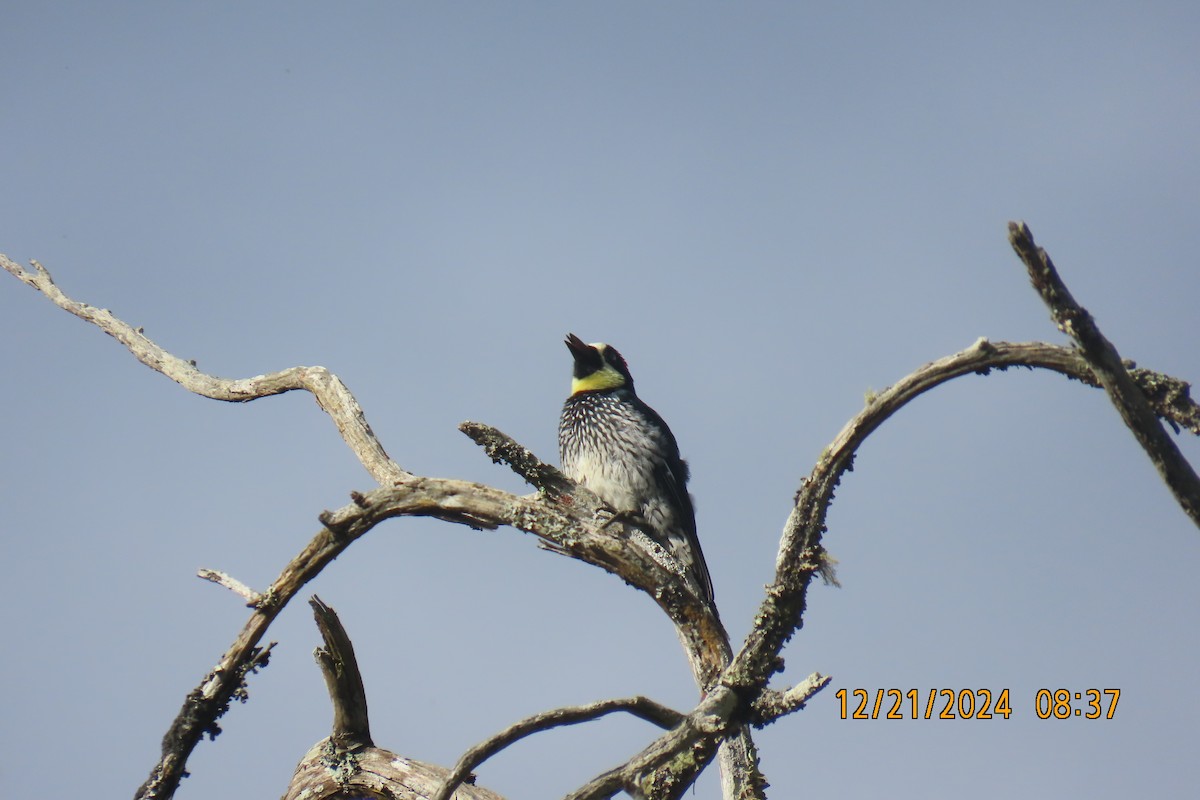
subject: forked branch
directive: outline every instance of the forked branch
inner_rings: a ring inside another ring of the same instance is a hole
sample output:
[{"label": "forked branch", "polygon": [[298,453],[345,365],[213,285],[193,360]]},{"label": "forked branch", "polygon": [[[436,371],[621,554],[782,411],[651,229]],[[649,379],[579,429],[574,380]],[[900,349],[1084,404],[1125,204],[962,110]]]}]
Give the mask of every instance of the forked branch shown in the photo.
[{"label": "forked branch", "polygon": [[[171,797],[190,753],[203,734],[216,732],[216,721],[232,699],[243,696],[246,675],[264,664],[271,648],[260,644],[272,620],[300,589],[355,540],[388,518],[423,515],[474,527],[508,526],[534,534],[551,549],[611,571],[649,594],[675,622],[706,695],[693,711],[680,717],[669,731],[624,764],[594,779],[571,796],[577,798],[608,797],[623,789],[635,795],[678,797],[711,760],[719,744],[751,723],[759,727],[799,708],[830,679],[816,674],[792,689],[777,693],[766,688],[771,677],[783,669],[782,648],[802,623],[808,583],[828,565],[821,541],[832,493],[866,437],[910,400],[952,378],[1016,366],[1047,369],[1107,390],[1189,515],[1200,524],[1200,482],[1153,416],[1200,434],[1200,411],[1183,381],[1144,370],[1127,370],[1088,315],[1070,297],[1045,253],[1034,245],[1026,227],[1013,225],[1013,243],[1061,326],[1079,341],[1079,349],[1037,343],[1015,344],[980,340],[965,350],[922,367],[877,395],[839,434],[804,481],[783,532],[773,582],[769,585],[749,637],[732,659],[723,628],[678,578],[648,555],[597,524],[598,500],[496,430],[469,422],[463,430],[541,491],[523,498],[477,483],[425,478],[406,472],[388,458],[344,384],[322,367],[301,367],[241,380],[225,380],[199,372],[193,364],[167,353],[135,329],[103,310],[69,299],[36,261],[31,273],[0,255],[0,265],[65,310],[96,325],[126,346],[140,361],[197,394],[225,401],[241,402],[297,389],[309,390],[336,423],[345,440],[382,488],[352,495],[353,504],[321,515],[322,530],[261,594],[218,572],[205,576],[249,598],[254,610],[231,648],[188,698],[164,740],[163,756],[138,797]],[[761,797],[761,785],[738,786],[742,797]],[[484,750],[497,746],[511,730],[483,744]]]},{"label": "forked branch", "polygon": [[[826,518],[836,485],[852,464],[855,453],[869,435],[898,410],[922,394],[957,377],[1013,367],[1045,368],[1096,387],[1101,381],[1075,349],[1039,343],[1012,344],[981,339],[967,349],[924,366],[878,394],[841,431],[802,484],[782,535],[774,581],[769,585],[747,640],[718,680],[714,691],[727,687],[740,702],[724,720],[750,720],[759,728],[802,706],[812,693],[805,684],[776,696],[763,698],[770,678],[783,669],[782,648],[802,624],[809,584],[825,567],[826,557],[822,544]],[[679,729],[658,739],[624,765],[604,773],[571,797],[579,799],[609,797],[621,788],[636,785],[641,769],[666,747],[699,748],[710,740],[703,737],[679,740]],[[1186,383],[1141,369],[1133,374],[1133,381],[1145,391],[1167,382],[1185,387],[1168,402],[1159,403],[1155,410],[1167,420],[1193,431],[1200,407],[1187,396]],[[704,764],[681,762],[687,767],[675,775],[683,785],[689,785]],[[813,676],[813,683],[828,684],[827,676]],[[717,737],[729,730],[714,723]]]}]

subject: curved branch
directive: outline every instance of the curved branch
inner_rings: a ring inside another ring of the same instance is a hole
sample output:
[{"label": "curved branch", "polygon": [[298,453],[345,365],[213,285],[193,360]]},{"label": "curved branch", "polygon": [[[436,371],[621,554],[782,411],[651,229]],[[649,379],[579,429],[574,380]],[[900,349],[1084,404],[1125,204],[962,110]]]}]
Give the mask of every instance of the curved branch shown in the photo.
[{"label": "curved branch", "polygon": [[1098,379],[1121,416],[1192,522],[1200,527],[1200,478],[1159,422],[1147,399],[1127,371],[1113,345],[1101,332],[1089,312],[1077,303],[1059,275],[1047,252],[1035,244],[1031,231],[1024,223],[1009,222],[1009,242],[1026,267],[1032,284],[1048,307],[1057,326],[1075,341],[1082,356]]},{"label": "curved branch", "polygon": [[[619,575],[651,594],[685,630],[705,630],[702,617],[688,625],[689,615],[702,614],[703,605],[670,572],[622,538],[600,528],[595,516],[600,506],[592,494],[577,487],[562,498],[516,496],[479,483],[409,476],[392,485],[354,496],[353,504],[321,516],[324,527],[260,597],[256,609],[221,662],[191,695],[164,740],[164,755],[138,797],[170,797],[188,755],[240,686],[242,670],[254,657],[258,645],[275,616],[300,589],[352,543],[382,521],[399,516],[431,516],[454,523],[491,528],[505,525],[534,534],[575,557]],[[825,512],[834,487],[863,439],[885,419],[917,395],[959,375],[1012,366],[1042,366],[1085,381],[1094,380],[1086,365],[1071,349],[1041,344],[1018,345],[981,341],[969,349],[926,366],[877,396],[871,405],[847,425],[805,483],[786,528],[779,556],[776,581],[769,588],[755,629],[722,678],[748,706],[780,667],[778,653],[800,621],[808,579],[824,564],[820,541]],[[708,763],[722,734],[708,742],[707,759],[698,758],[688,768],[691,779]],[[686,737],[670,740],[691,748],[697,740]],[[636,764],[663,763],[645,754]]]},{"label": "curved branch", "polygon": [[[993,343],[981,338],[972,347],[924,366],[871,399],[871,403],[842,429],[801,487],[795,505],[786,523],[777,560],[777,572],[758,614],[759,624],[751,633],[722,682],[752,693],[764,686],[768,678],[783,667],[778,658],[784,644],[801,624],[808,582],[826,561],[821,542],[827,511],[842,474],[852,466],[854,453],[869,434],[907,403],[940,384],[961,376],[1017,366],[1048,369],[1096,387],[1101,382],[1075,349],[1041,343]],[[1181,422],[1196,413],[1196,404],[1189,400],[1159,410],[1167,417]],[[1144,370],[1134,378],[1140,383],[1153,384],[1156,374]]]},{"label": "curved branch", "polygon": [[[211,728],[240,687],[245,665],[253,663],[258,644],[274,619],[292,598],[353,542],[387,519],[405,516],[428,516],[477,528],[494,528],[504,525],[528,532],[570,551],[573,556],[623,576],[627,573],[641,575],[643,583],[651,582],[644,576],[657,575],[669,596],[672,577],[666,569],[629,545],[622,537],[614,537],[593,520],[595,509],[583,497],[571,504],[559,504],[537,496],[519,497],[489,486],[465,481],[408,476],[394,485],[352,495],[353,503],[338,510],[320,515],[324,527],[261,595],[249,620],[217,666],[185,700],[185,704],[163,740],[163,756],[137,794],[139,798],[170,798],[180,779],[187,758],[204,733]],[[686,606],[686,598],[674,598],[679,605]]]},{"label": "curved branch", "polygon": [[0,266],[39,292],[56,305],[74,315],[95,325],[125,346],[138,361],[174,381],[190,392],[212,399],[228,402],[244,402],[296,390],[308,391],[335,423],[343,439],[375,480],[382,484],[409,474],[390,459],[368,424],[360,406],[342,381],[323,367],[297,366],[277,372],[243,379],[224,379],[198,371],[193,361],[186,361],[166,351],[144,335],[141,328],[135,328],[112,315],[110,311],[73,300],[59,289],[46,269],[36,261],[31,261],[34,272],[29,271],[0,253]]},{"label": "curved branch", "polygon": [[671,729],[684,720],[684,715],[644,697],[605,700],[583,706],[565,707],[537,714],[520,721],[469,749],[460,759],[452,771],[430,800],[448,800],[461,783],[466,780],[479,765],[512,744],[535,733],[559,727],[593,720],[614,712],[625,712],[666,729]]},{"label": "curved branch", "polygon": [[[810,691],[807,682],[755,706],[771,676],[783,669],[782,648],[801,625],[810,581],[827,568],[827,557],[821,543],[826,515],[841,476],[851,468],[855,452],[876,428],[916,397],[954,378],[1014,367],[1044,368],[1096,387],[1101,383],[1081,356],[1074,349],[1041,343],[993,343],[981,338],[968,349],[925,365],[873,397],[866,408],[847,423],[821,457],[797,494],[795,505],[785,525],[776,564],[776,574],[755,617],[755,626],[712,691],[731,690],[739,703],[723,720],[752,719],[760,727],[802,706],[813,693],[829,683],[828,676],[821,676]],[[575,800],[609,797],[636,771],[635,765],[651,762],[662,749],[676,747],[676,754],[709,742],[679,737],[677,729],[650,744],[624,766],[606,772],[569,797]],[[1156,409],[1165,418],[1188,427],[1200,409],[1185,393]],[[1183,383],[1149,371],[1136,371],[1133,376],[1139,387],[1165,382]],[[687,786],[704,767],[704,762],[693,760],[675,776]],[[728,735],[716,724],[717,737]]]},{"label": "curved branch", "polygon": [[[829,565],[820,541],[833,492],[865,438],[898,409],[925,391],[960,375],[1016,366],[1047,368],[1095,386],[1114,381],[1111,360],[1098,361],[1094,372],[1077,350],[1038,343],[1022,344],[992,343],[982,339],[968,349],[925,366],[878,395],[842,430],[802,485],[781,539],[775,580],[768,588],[753,631],[731,662],[726,634],[713,613],[652,557],[596,524],[597,498],[582,488],[557,483],[562,476],[498,432],[476,425],[471,435],[496,433],[488,453],[509,463],[544,493],[521,498],[477,483],[424,478],[407,473],[386,456],[346,386],[321,367],[302,367],[242,380],[223,380],[197,371],[193,363],[176,358],[106,311],[73,301],[56,288],[48,272],[35,261],[33,274],[0,255],[0,265],[68,311],[92,323],[122,342],[139,360],[193,392],[219,400],[241,402],[300,388],[312,392],[366,468],[385,488],[353,496],[354,504],[320,517],[325,527],[254,603],[255,611],[219,664],[189,696],[164,740],[163,757],[137,796],[168,797],[175,791],[188,755],[205,732],[216,732],[216,721],[231,700],[243,695],[245,675],[264,665],[271,649],[257,646],[276,615],[304,585],[356,539],[384,520],[396,516],[430,516],[474,527],[509,526],[535,534],[556,550],[613,572],[650,594],[674,621],[688,652],[701,654],[692,668],[707,694],[694,712],[624,765],[595,779],[571,797],[606,797],[622,788],[667,797],[678,796],[710,761],[718,743],[736,733],[747,719],[761,725],[802,705],[809,690],[785,692],[754,707],[772,675],[782,669],[781,648],[801,624],[810,579]],[[1200,412],[1182,381],[1140,369],[1126,375],[1118,360],[1117,379],[1124,373],[1147,397],[1155,414],[1200,434]],[[761,787],[742,787],[752,796],[761,796]],[[1044,270],[1049,261],[1039,249],[1039,266]],[[1084,325],[1077,313],[1070,324]]]},{"label": "curved branch", "polygon": [[[264,593],[257,595],[233,579],[210,570],[200,574],[243,595],[256,610],[219,663],[188,696],[163,740],[163,756],[137,794],[145,798],[170,797],[179,783],[188,756],[205,732],[216,733],[216,720],[224,713],[230,700],[243,692],[245,674],[265,664],[269,649],[257,647],[271,622],[296,592],[354,540],[387,516],[428,515],[474,527],[495,527],[503,524],[537,534],[553,548],[622,576],[642,575],[639,584],[678,620],[702,620],[691,626],[702,639],[724,639],[724,632],[700,603],[691,602],[669,571],[621,538],[600,530],[591,521],[601,504],[591,494],[565,497],[571,512],[565,515],[543,503],[534,503],[481,485],[450,481],[432,481],[413,476],[392,461],[378,442],[352,394],[338,378],[321,367],[299,367],[246,379],[228,380],[202,373],[191,363],[173,355],[106,310],[73,300],[58,288],[48,271],[34,260],[32,273],[0,254],[0,265],[63,309],[91,323],[121,342],[139,361],[196,394],[227,402],[242,402],[298,389],[309,390],[337,425],[347,443],[373,477],[382,484],[394,483],[405,502],[377,502],[378,495],[355,495],[355,505],[321,519],[327,525]],[[572,486],[554,469],[508,439],[507,459],[520,456],[530,473],[540,475],[533,483],[546,490],[557,477],[558,499]],[[704,672],[714,678],[724,664],[710,658]]]},{"label": "curved branch", "polygon": [[736,695],[725,686],[717,686],[676,726],[619,767],[606,771],[567,796],[565,800],[602,800],[624,790],[633,797],[649,797],[670,800],[681,797],[692,784],[698,774],[712,759],[721,740],[736,732],[737,725],[729,723],[739,704]]}]

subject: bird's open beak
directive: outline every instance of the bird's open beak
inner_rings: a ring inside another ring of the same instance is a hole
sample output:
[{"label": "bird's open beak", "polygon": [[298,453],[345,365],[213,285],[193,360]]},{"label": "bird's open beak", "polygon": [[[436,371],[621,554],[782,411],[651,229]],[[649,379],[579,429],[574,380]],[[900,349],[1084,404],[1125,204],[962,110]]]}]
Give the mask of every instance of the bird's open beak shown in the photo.
[{"label": "bird's open beak", "polygon": [[565,339],[565,343],[575,360],[578,361],[582,358],[586,358],[590,354],[594,353],[594,349],[573,333],[568,333]]}]

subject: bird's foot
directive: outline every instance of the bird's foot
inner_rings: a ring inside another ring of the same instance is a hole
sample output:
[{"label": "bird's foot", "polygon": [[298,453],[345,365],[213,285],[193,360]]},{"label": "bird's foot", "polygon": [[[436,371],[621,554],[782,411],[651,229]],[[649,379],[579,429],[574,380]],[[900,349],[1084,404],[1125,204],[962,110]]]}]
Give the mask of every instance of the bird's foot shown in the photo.
[{"label": "bird's foot", "polygon": [[610,508],[602,508],[597,513],[597,518],[604,517],[600,526],[601,531],[616,523],[631,526],[643,531],[652,532],[653,528],[640,512],[634,511],[617,511]]}]

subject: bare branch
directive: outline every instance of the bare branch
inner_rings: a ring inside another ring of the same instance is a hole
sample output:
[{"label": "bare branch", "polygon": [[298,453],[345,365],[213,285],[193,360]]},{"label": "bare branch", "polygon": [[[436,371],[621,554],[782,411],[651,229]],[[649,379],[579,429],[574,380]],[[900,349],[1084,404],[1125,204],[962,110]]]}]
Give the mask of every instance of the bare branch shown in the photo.
[{"label": "bare branch", "polygon": [[246,599],[248,605],[256,605],[261,599],[261,595],[240,581],[222,572],[205,568],[200,568],[197,573],[198,577],[221,586]]},{"label": "bare branch", "polygon": [[[655,574],[643,575],[634,563],[614,570],[629,583],[651,595],[671,619],[699,688],[704,693],[728,664],[732,653],[727,633],[714,607],[703,601],[672,572],[670,593],[663,591],[661,579]],[[601,502],[591,492],[566,478],[557,470],[541,462],[526,449],[496,429],[475,422],[464,422],[459,428],[484,448],[495,462],[508,464],[516,473],[547,494],[566,503],[583,503],[589,508],[600,508]],[[758,765],[757,750],[748,727],[744,726],[720,746],[719,754],[724,798],[732,798],[748,787],[756,789],[745,795],[746,800],[763,800],[762,789],[766,784]],[[654,553],[660,547],[636,529],[627,529],[623,540],[635,545],[632,549],[645,552],[661,568],[665,561]],[[586,554],[575,554],[570,543],[543,541],[548,549],[593,563]]]},{"label": "bare branch", "polygon": [[614,536],[596,523],[606,508],[593,493],[566,478],[555,468],[538,460],[533,454],[498,430],[476,422],[464,422],[459,428],[483,446],[494,460],[508,464],[519,474],[545,491],[554,508],[585,524],[580,526],[543,526],[531,531],[547,542],[552,550],[600,567],[619,576],[654,599],[675,624],[689,657],[698,686],[704,691],[727,664],[731,652],[727,634],[715,611],[696,596],[682,579],[656,559],[647,546],[631,546],[642,539],[636,530],[623,525],[624,535]]},{"label": "bare branch", "polygon": [[[595,497],[576,488],[560,502],[536,496],[520,497],[477,483],[408,476],[394,485],[355,495],[353,504],[322,515],[323,528],[262,595],[262,600],[219,665],[190,696],[164,741],[164,755],[139,797],[170,797],[187,756],[229,702],[270,623],[289,600],[352,542],[384,520],[398,516],[428,516],[477,527],[510,526],[556,543],[575,557],[614,572],[651,594],[677,623],[677,628],[696,638],[691,650],[719,654],[722,631],[703,616],[705,607],[665,569],[595,523]],[[966,351],[927,365],[884,392],[844,429],[806,482],[788,524],[779,556],[779,569],[750,638],[722,679],[722,683],[746,690],[741,697],[755,698],[769,676],[782,667],[777,654],[800,620],[807,581],[823,561],[820,539],[825,511],[834,486],[865,436],[912,398],[955,376],[1011,366],[1043,366],[1082,380],[1094,380],[1085,363],[1069,349],[1040,344],[1018,345],[980,341]],[[696,773],[707,762],[695,762]]]},{"label": "bare branch", "polygon": [[357,539],[388,518],[404,516],[429,516],[455,523],[492,528],[507,525],[571,548],[572,555],[619,574],[632,573],[647,587],[659,580],[660,603],[669,603],[673,608],[689,610],[688,598],[671,584],[682,585],[668,571],[601,527],[593,519],[593,509],[583,503],[559,504],[538,496],[519,497],[485,485],[463,481],[408,476],[392,486],[355,494],[352,504],[320,516],[325,526],[264,592],[251,617],[218,665],[190,695],[164,740],[164,755],[138,793],[139,798],[167,798],[174,792],[189,753],[228,705],[228,700],[240,685],[240,668],[253,658],[256,646],[277,614],[303,587]]},{"label": "bare branch", "polygon": [[756,727],[761,727],[774,721],[783,716],[802,709],[808,701],[831,682],[832,677],[818,673],[813,673],[800,683],[782,692],[766,689],[753,704],[753,712]]},{"label": "bare branch", "polygon": [[[926,365],[871,398],[869,405],[843,428],[803,483],[784,530],[777,559],[775,580],[768,586],[749,637],[719,679],[713,691],[729,687],[741,700],[729,720],[755,718],[754,699],[762,695],[771,676],[783,669],[782,648],[801,624],[810,580],[824,569],[828,560],[821,544],[825,517],[842,474],[852,466],[854,454],[868,435],[907,403],[940,384],[964,375],[981,374],[1017,366],[1048,369],[1096,387],[1100,383],[1080,355],[1070,348],[1038,343],[1013,344],[980,339],[968,349]],[[697,746],[697,741],[675,739],[672,745],[668,734],[650,745],[626,766],[599,777],[570,797],[581,798],[608,797],[614,781],[628,778],[630,765],[650,759],[661,748]],[[1175,402],[1163,405],[1161,413],[1182,423],[1198,411],[1186,393]],[[776,697],[780,703],[805,702],[807,689],[803,684]],[[689,783],[704,765],[694,759],[674,776]],[[1134,380],[1153,382],[1154,373],[1143,373]]]},{"label": "bare branch", "polygon": [[1048,307],[1058,328],[1072,338],[1123,419],[1141,445],[1185,512],[1200,527],[1200,478],[1156,418],[1154,411],[1125,368],[1115,348],[1101,332],[1090,314],[1077,303],[1062,280],[1046,251],[1035,244],[1031,231],[1024,223],[1009,222],[1009,242],[1026,267],[1032,284]]},{"label": "bare branch", "polygon": [[484,449],[494,462],[507,464],[519,475],[537,489],[555,496],[569,494],[575,485],[557,469],[541,461],[531,452],[497,429],[476,422],[466,421],[459,425],[459,429]]},{"label": "bare branch", "polygon": [[540,713],[524,719],[473,747],[464,754],[431,800],[448,800],[454,791],[480,764],[512,744],[535,733],[559,727],[593,720],[614,712],[626,712],[669,730],[684,720],[684,715],[644,697],[606,700],[582,706],[566,707]]},{"label": "bare branch", "polygon": [[[1082,357],[1074,349],[1040,343],[1016,344],[979,339],[972,347],[924,366],[872,398],[870,404],[843,428],[800,488],[796,504],[787,521],[778,554],[776,578],[769,588],[756,618],[757,624],[722,682],[753,694],[755,687],[761,688],[770,675],[782,669],[781,649],[801,623],[809,579],[824,564],[825,556],[821,543],[827,509],[843,473],[852,466],[855,451],[870,433],[908,402],[944,382],[967,374],[986,374],[991,370],[1017,366],[1048,369],[1096,387],[1100,381]],[[1191,399],[1162,409],[1163,413],[1182,420],[1196,413]],[[1146,380],[1155,373],[1144,373],[1139,380]]]},{"label": "bare branch", "polygon": [[[690,590],[684,589],[681,594],[690,598],[687,610],[643,580],[639,580],[634,569],[618,571],[630,583],[654,597],[673,622],[699,688],[704,692],[728,662],[732,653],[726,632],[714,608],[700,601]],[[552,496],[569,500],[573,491],[585,496],[589,506],[600,502],[584,488],[578,487],[557,470],[541,462],[529,451],[496,429],[475,422],[464,422],[459,428],[483,447],[495,462],[508,464],[515,472],[537,488]],[[720,747],[719,753],[722,766],[723,795],[729,799],[735,796],[737,787],[764,787],[766,783],[759,770],[757,751],[748,728],[743,728]],[[638,530],[627,530],[626,535],[631,543],[635,543],[661,566],[665,561],[654,553],[660,547]],[[575,555],[569,547],[543,539],[546,548],[567,556]],[[747,798],[764,798],[759,790]]]},{"label": "bare branch", "polygon": [[[356,539],[393,516],[429,516],[478,528],[506,525],[534,534],[556,550],[610,571],[650,595],[674,622],[705,697],[695,711],[623,766],[594,779],[572,797],[606,797],[623,789],[636,796],[677,797],[711,760],[719,743],[739,745],[733,760],[752,766],[737,786],[745,798],[764,796],[746,721],[765,722],[798,708],[828,680],[817,675],[788,691],[765,693],[770,676],[782,669],[781,649],[801,623],[809,580],[830,564],[821,544],[827,510],[842,474],[849,469],[858,446],[887,418],[916,396],[956,376],[1016,366],[1048,368],[1093,385],[1109,386],[1113,379],[1110,361],[1087,362],[1076,350],[1042,344],[991,343],[982,339],[969,349],[925,366],[878,395],[839,434],[801,487],[781,540],[776,573],[747,641],[734,657],[716,612],[695,597],[686,584],[632,542],[633,536],[614,536],[595,522],[600,503],[593,494],[573,484],[497,430],[466,422],[461,429],[541,490],[541,494],[522,498],[475,483],[424,478],[406,473],[386,456],[346,386],[322,368],[298,367],[271,375],[230,381],[200,373],[193,364],[174,357],[110,313],[67,298],[38,263],[30,273],[1,255],[4,268],[71,313],[91,322],[123,343],[139,360],[198,394],[235,403],[295,389],[310,390],[338,425],[346,441],[383,488],[353,496],[353,505],[320,515],[324,527],[261,596],[218,572],[204,576],[255,600],[255,611],[219,664],[189,696],[164,740],[163,756],[138,797],[171,797],[188,756],[203,734],[216,735],[216,721],[232,699],[245,699],[244,676],[266,663],[270,648],[258,646],[275,616],[305,584]],[[1157,414],[1175,424],[1200,433],[1200,412],[1183,381],[1139,369],[1127,374],[1117,359],[1116,374],[1140,388]],[[1068,327],[1087,327],[1091,318],[1074,315]],[[1040,250],[1038,273],[1054,269]],[[1052,292],[1058,302],[1070,296],[1064,290]],[[1141,398],[1124,385],[1119,393]]]},{"label": "bare branch", "polygon": [[331,738],[338,747],[347,750],[373,746],[369,723],[368,708],[364,684],[351,641],[336,612],[314,595],[309,601],[325,647],[314,650],[314,655],[322,671],[334,710]]},{"label": "bare branch", "polygon": [[[414,760],[374,746],[369,729],[366,693],[351,641],[334,610],[315,596],[309,599],[325,645],[314,652],[321,669],[335,711],[332,733],[308,751],[298,764],[283,800],[338,800],[351,797],[369,797],[381,800],[416,800],[430,797],[449,775],[449,769]],[[459,800],[502,800],[499,795],[477,786],[462,786],[455,796]]]},{"label": "bare branch", "polygon": [[162,743],[162,758],[135,796],[137,798],[171,798],[184,772],[186,761],[192,750],[204,734],[214,739],[221,731],[216,721],[227,711],[231,700],[244,702],[249,698],[245,680],[249,675],[266,666],[275,643],[271,642],[266,647],[248,646],[236,661],[230,661],[228,669],[214,668],[196,688],[190,692],[179,715],[164,736]]},{"label": "bare branch", "polygon": [[634,797],[650,797],[670,800],[681,797],[692,784],[699,773],[712,759],[721,740],[737,730],[729,724],[740,702],[734,693],[724,686],[717,686],[680,723],[621,766],[603,773],[567,796],[566,800],[598,800],[611,797],[622,789]]},{"label": "bare branch", "polygon": [[303,390],[312,393],[318,404],[333,420],[344,440],[375,480],[382,484],[409,474],[390,459],[368,424],[360,406],[342,381],[323,367],[296,366],[279,372],[242,379],[223,379],[199,371],[193,361],[186,361],[164,350],[135,328],[115,317],[106,309],[97,308],[71,299],[57,287],[48,271],[38,261],[31,261],[34,271],[30,272],[0,253],[0,266],[41,293],[57,306],[94,325],[120,342],[142,363],[174,381],[190,392],[213,399],[229,402],[246,402],[295,390]]}]

